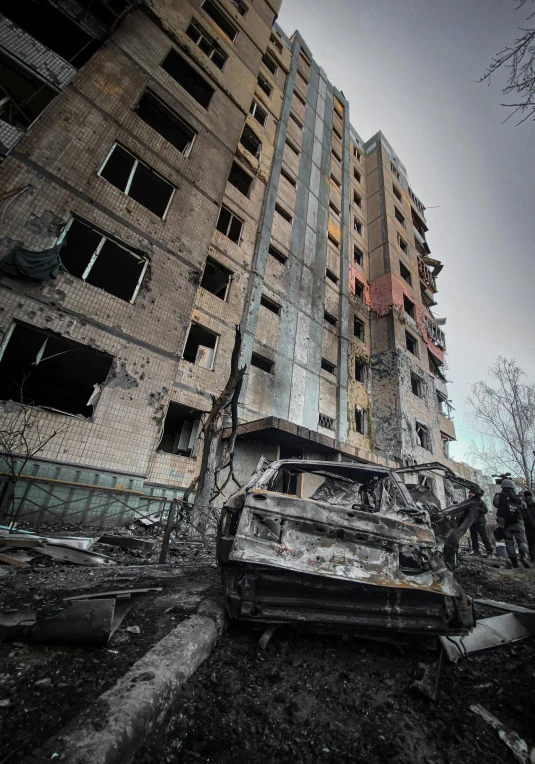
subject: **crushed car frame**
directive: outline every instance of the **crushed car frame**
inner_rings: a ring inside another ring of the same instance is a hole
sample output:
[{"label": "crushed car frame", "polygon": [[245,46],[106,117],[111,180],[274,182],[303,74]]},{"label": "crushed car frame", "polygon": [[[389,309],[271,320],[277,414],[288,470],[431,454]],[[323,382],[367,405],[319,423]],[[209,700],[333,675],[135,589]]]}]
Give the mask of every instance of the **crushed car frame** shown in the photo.
[{"label": "crushed car frame", "polygon": [[[219,523],[217,549],[229,617],[264,623],[288,623],[341,632],[352,630],[371,634],[387,630],[407,633],[454,634],[466,633],[475,625],[472,606],[454,575],[459,540],[474,519],[481,490],[476,484],[464,480],[438,462],[394,471],[380,466],[342,462],[289,459],[270,463],[263,460],[247,484],[225,502]],[[437,498],[421,484],[405,485],[402,473],[440,472],[451,481],[476,491],[476,497],[442,509]]]}]

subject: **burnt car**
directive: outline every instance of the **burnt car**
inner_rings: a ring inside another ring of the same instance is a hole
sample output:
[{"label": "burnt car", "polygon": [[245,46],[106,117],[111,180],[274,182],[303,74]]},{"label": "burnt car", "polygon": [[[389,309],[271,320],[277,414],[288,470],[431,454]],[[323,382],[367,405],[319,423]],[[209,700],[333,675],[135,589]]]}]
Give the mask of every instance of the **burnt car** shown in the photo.
[{"label": "burnt car", "polygon": [[[221,513],[217,541],[217,554],[223,582],[227,612],[230,618],[269,624],[299,624],[327,631],[370,633],[389,631],[446,635],[467,633],[474,624],[473,608],[453,574],[459,540],[478,511],[475,500],[462,501],[443,510],[432,493],[420,485],[406,486],[401,473],[435,469],[457,477],[439,463],[396,471],[381,466],[343,462],[290,459],[262,463],[245,486],[226,501]],[[458,481],[468,487],[480,489],[472,483]]]}]

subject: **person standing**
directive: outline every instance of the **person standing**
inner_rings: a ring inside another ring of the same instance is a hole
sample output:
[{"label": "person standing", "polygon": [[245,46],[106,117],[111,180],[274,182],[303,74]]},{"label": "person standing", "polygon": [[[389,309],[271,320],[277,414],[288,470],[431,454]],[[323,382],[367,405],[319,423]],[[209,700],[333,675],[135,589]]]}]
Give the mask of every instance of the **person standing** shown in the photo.
[{"label": "person standing", "polygon": [[[488,534],[485,515],[489,512],[486,505],[481,497],[478,501],[478,512],[470,528],[470,534],[473,553],[479,556],[479,541],[478,536],[481,538],[487,554],[492,555],[493,549]],[[468,496],[469,499],[475,499],[476,495],[474,491],[470,490]]]},{"label": "person standing", "polygon": [[524,492],[524,506],[522,509],[526,536],[531,562],[535,562],[535,503],[532,492],[526,489]]},{"label": "person standing", "polygon": [[518,561],[515,546],[515,538],[518,545],[522,564],[527,568],[531,567],[529,560],[529,551],[522,512],[522,500],[516,493],[513,481],[505,477],[501,483],[501,492],[498,499],[497,518],[498,526],[503,529],[504,537],[507,553],[513,567],[518,568]]}]

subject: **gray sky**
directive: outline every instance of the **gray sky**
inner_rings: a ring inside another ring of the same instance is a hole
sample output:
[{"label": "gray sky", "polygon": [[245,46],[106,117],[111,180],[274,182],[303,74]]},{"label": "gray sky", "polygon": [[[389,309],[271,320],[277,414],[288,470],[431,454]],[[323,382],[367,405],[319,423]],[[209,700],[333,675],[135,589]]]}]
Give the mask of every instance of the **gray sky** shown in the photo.
[{"label": "gray sky", "polygon": [[495,53],[512,40],[531,7],[517,12],[514,0],[284,0],[278,22],[289,36],[297,28],[331,81],[350,101],[351,122],[365,141],[381,129],[407,169],[412,188],[427,208],[428,240],[433,255],[446,266],[438,278],[439,292],[435,315],[447,317],[446,331],[449,392],[454,406],[458,442],[450,449],[454,459],[472,461],[465,455],[471,441],[477,438],[477,424],[467,421],[465,401],[472,383],[487,379],[487,370],[499,354],[516,360],[535,383],[535,149],[535,123],[531,120],[515,128],[513,118],[503,123],[509,112],[498,104],[503,100],[499,76],[489,86],[475,83]]}]

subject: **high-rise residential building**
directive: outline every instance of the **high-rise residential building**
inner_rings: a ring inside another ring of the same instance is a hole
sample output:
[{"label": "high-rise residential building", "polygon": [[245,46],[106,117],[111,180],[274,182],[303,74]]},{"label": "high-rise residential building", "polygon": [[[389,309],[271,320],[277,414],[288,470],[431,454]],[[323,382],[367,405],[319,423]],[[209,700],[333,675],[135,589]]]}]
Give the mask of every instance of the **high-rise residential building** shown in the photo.
[{"label": "high-rise residential building", "polygon": [[[290,40],[275,22],[281,0],[119,0],[21,0],[0,17],[0,332],[0,428],[10,433],[20,420],[21,403],[33,406],[28,439],[51,438],[26,465],[16,488],[18,506],[35,506],[39,519],[54,519],[54,505],[74,521],[115,523],[118,491],[131,497],[180,496],[200,469],[200,423],[228,378],[236,324],[242,329],[242,363],[248,364],[239,407],[236,471],[249,476],[260,456],[364,460],[393,465],[439,461],[448,465],[448,442],[455,437],[445,385],[443,322],[432,314],[440,263],[432,258],[426,239],[425,208],[409,186],[405,168],[381,132],[365,142],[350,122],[350,105],[321,68],[297,31]],[[45,484],[49,499],[43,507],[35,495]],[[110,501],[96,501],[95,491],[110,490]],[[10,472],[4,452],[3,477]],[[434,485],[444,499],[444,485]]]}]

